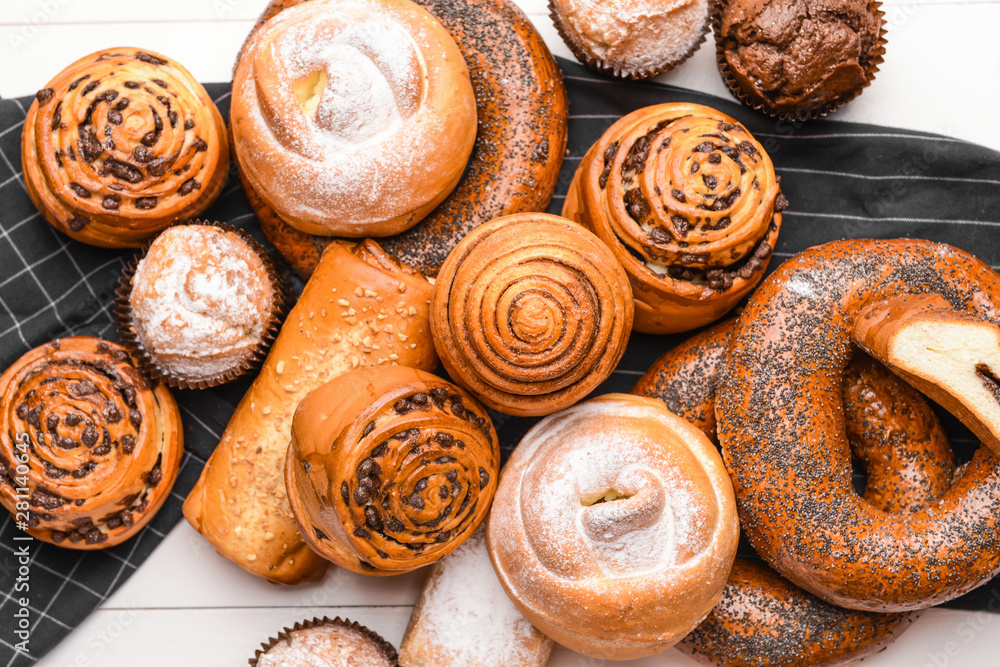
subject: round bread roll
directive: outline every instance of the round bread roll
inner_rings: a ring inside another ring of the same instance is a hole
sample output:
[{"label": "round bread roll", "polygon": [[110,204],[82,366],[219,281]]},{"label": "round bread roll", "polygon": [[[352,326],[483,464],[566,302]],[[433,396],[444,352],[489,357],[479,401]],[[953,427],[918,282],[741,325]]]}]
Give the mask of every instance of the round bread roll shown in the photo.
[{"label": "round bread roll", "polygon": [[610,393],[542,419],[519,443],[502,474],[487,530],[489,552],[499,578],[509,597],[534,626],[556,641],[586,656],[621,661],[656,654],[677,643],[708,614],[719,600],[735,558],[739,529],[732,486],[719,455],[702,431],[668,411],[661,400]]},{"label": "round bread roll", "polygon": [[450,34],[430,13],[407,0],[314,0],[285,10],[268,21],[253,36],[237,66],[233,84],[231,120],[235,154],[243,177],[253,191],[289,225],[308,234],[362,237],[394,235],[413,226],[437,206],[459,182],[476,137],[476,104],[465,61]]},{"label": "round bread roll", "polygon": [[607,247],[595,235],[568,220],[549,214],[527,213],[498,218],[473,230],[446,259],[436,282],[431,305],[433,342],[449,375],[489,407],[510,414],[524,416],[551,414],[584,398],[611,374],[626,349],[633,320],[632,295],[626,274]]}]

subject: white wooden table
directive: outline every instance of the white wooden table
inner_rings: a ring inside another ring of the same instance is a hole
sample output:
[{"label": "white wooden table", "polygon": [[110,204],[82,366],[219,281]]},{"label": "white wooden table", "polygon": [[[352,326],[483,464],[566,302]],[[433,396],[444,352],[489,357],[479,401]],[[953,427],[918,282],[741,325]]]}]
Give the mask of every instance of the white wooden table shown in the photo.
[{"label": "white wooden table", "polygon": [[[243,665],[258,644],[282,627],[315,615],[347,616],[374,629],[398,646],[420,585],[421,574],[390,578],[366,578],[333,567],[323,582],[293,588],[274,586],[252,577],[219,556],[183,521],[121,589],[38,665],[42,667],[208,666]],[[883,0],[889,22],[888,58],[871,89],[833,116],[842,120],[883,124],[956,136],[1000,150],[1000,41],[993,32],[1000,23],[1000,0]],[[124,45],[143,46],[176,58],[204,82],[229,80],[234,55],[267,0],[0,0],[0,96],[30,95],[71,61],[101,48]],[[940,667],[997,665],[1000,660],[1000,615],[929,609],[889,650],[865,662],[872,666]],[[690,61],[661,79],[672,84],[723,96],[729,95],[718,74],[710,39]],[[556,54],[571,57],[548,19],[545,0],[518,0]],[[605,663],[558,649],[551,667],[596,667]],[[660,656],[627,664],[642,667],[697,664],[674,650]]]}]

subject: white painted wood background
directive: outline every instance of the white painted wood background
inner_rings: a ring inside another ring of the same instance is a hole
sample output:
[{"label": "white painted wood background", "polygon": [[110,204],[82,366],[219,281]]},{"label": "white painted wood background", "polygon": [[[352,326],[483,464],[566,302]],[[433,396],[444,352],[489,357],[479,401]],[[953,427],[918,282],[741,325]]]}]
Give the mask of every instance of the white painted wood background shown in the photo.
[{"label": "white painted wood background", "polygon": [[[398,646],[420,585],[421,574],[375,580],[334,568],[321,583],[292,588],[275,586],[252,577],[220,557],[183,521],[127,583],[41,663],[39,667],[158,666],[218,667],[244,664],[257,645],[282,627],[314,615],[347,616],[371,627]],[[887,60],[871,89],[832,117],[842,120],[892,125],[959,137],[1000,150],[1000,38],[1000,0],[886,0],[889,40]],[[71,61],[103,47],[126,45],[147,47],[176,58],[204,82],[228,80],[235,53],[267,0],[0,0],[0,96],[30,95]],[[1000,615],[929,609],[890,649],[865,662],[873,667],[974,667],[1000,664]],[[672,84],[724,96],[729,95],[718,74],[710,39],[691,60],[661,79]],[[571,56],[554,31],[543,0],[519,0],[556,55]],[[595,667],[606,664],[559,648],[550,664],[554,667]],[[674,650],[660,656],[624,664],[646,667],[696,664]]]}]

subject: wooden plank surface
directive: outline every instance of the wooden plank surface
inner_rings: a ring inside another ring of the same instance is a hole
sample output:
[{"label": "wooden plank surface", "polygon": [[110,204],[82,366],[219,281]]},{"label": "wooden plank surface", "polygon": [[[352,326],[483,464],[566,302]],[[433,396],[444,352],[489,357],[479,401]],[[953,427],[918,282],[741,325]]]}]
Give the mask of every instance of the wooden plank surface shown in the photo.
[{"label": "wooden plank surface", "polygon": [[[244,664],[257,645],[284,626],[314,615],[344,615],[372,627],[398,646],[423,575],[371,579],[334,568],[322,582],[294,588],[278,587],[253,578],[220,557],[187,525],[181,523],[119,592],[38,665],[42,667],[131,666],[140,655],[144,666],[214,667]],[[889,24],[888,58],[873,86],[833,117],[843,120],[884,124],[950,135],[1000,149],[1000,124],[992,122],[1000,105],[1000,41],[975,27],[1000,25],[1000,0],[891,0],[885,3]],[[204,81],[228,80],[234,55],[266,0],[173,0],[167,3],[124,0],[0,0],[0,95],[7,97],[31,94],[72,60],[103,47],[135,44],[171,55]],[[1000,616],[931,609],[889,650],[865,662],[873,667],[995,665],[1000,647]],[[717,73],[711,38],[690,61],[660,79],[675,85],[723,96],[729,95]],[[570,56],[551,25],[544,0],[519,0],[556,55]],[[551,662],[553,667],[595,667],[606,664],[559,649]],[[656,658],[621,664],[642,667],[696,664],[674,650]]]}]

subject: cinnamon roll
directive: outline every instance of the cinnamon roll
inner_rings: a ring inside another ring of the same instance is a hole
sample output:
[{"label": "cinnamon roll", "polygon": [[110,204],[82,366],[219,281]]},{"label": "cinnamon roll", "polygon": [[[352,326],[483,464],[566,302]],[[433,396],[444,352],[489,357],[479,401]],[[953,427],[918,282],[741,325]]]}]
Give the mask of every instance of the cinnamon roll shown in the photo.
[{"label": "cinnamon roll", "polygon": [[628,274],[635,297],[635,330],[648,333],[671,333],[693,329],[710,323],[728,311],[762,279],[777,239],[786,202],[769,156],[744,127],[734,119],[710,108],[692,104],[662,104],[637,110],[614,123],[584,157],[569,188],[562,214],[590,228],[610,247]]},{"label": "cinnamon roll", "polygon": [[434,342],[448,375],[493,409],[520,416],[549,414],[579,401],[610,375],[626,349],[633,318],[632,298],[626,274],[605,245],[596,236],[565,219],[553,215],[528,213],[499,218],[474,229],[447,258],[438,276],[431,305]]},{"label": "cinnamon roll", "polygon": [[610,393],[545,418],[525,435],[505,466],[487,528],[488,548],[499,579],[513,602],[533,625],[557,642],[590,657],[621,660],[657,654],[678,642],[707,615],[719,600],[735,558],[739,531],[733,489],[718,452],[706,436],[690,423],[668,411],[661,400]]},{"label": "cinnamon roll", "polygon": [[476,104],[465,61],[450,34],[431,14],[408,0],[314,0],[279,12],[255,32],[247,44],[234,74],[231,116],[235,155],[248,187],[288,225],[307,234],[359,237],[392,235],[412,227],[437,206],[459,182],[476,137]]},{"label": "cinnamon roll", "polygon": [[97,338],[75,337],[54,340],[25,354],[0,376],[0,501],[35,539],[75,549],[99,549],[117,545],[138,532],[158,512],[176,479],[182,455],[183,434],[178,408],[167,388],[143,376],[124,347]]},{"label": "cinnamon roll", "polygon": [[308,394],[296,409],[285,470],[289,501],[304,536],[315,551],[343,567],[365,574],[391,576],[435,562],[456,548],[476,530],[486,516],[496,490],[500,456],[498,439],[487,411],[463,390],[426,372],[400,366],[363,367],[337,378]]},{"label": "cinnamon roll", "polygon": [[224,122],[207,92],[182,65],[151,51],[124,47],[98,51],[71,64],[39,91],[26,116],[22,132],[21,153],[26,188],[36,207],[53,227],[83,243],[112,248],[137,247],[175,221],[196,217],[218,197],[229,173],[229,147]]}]

